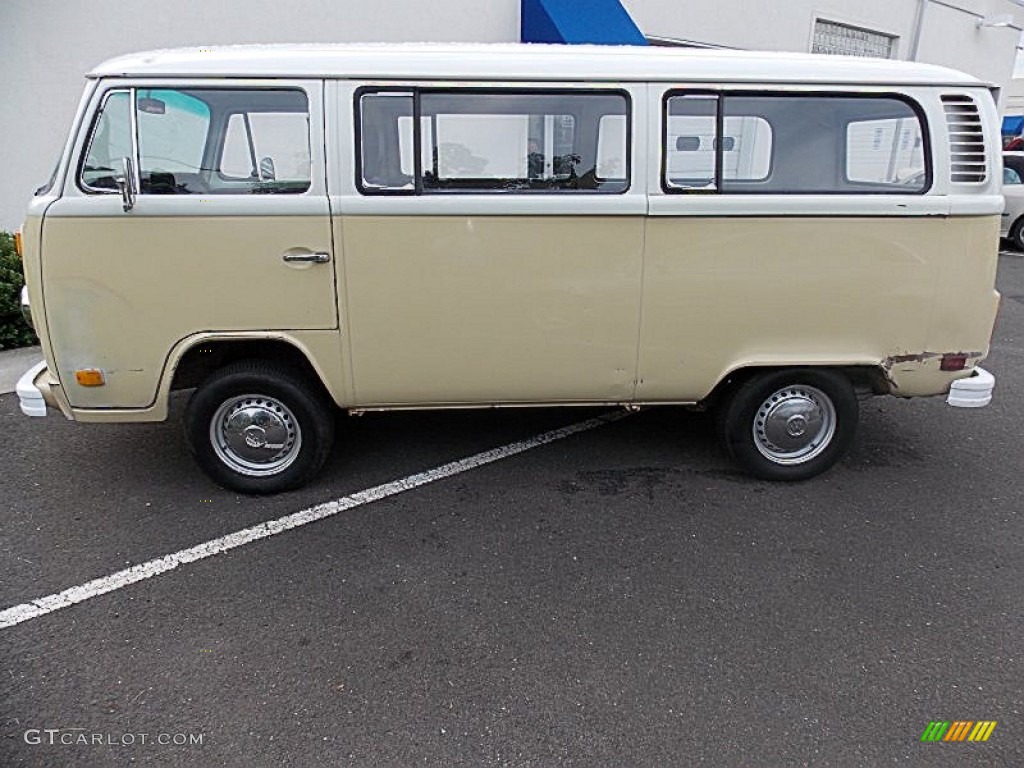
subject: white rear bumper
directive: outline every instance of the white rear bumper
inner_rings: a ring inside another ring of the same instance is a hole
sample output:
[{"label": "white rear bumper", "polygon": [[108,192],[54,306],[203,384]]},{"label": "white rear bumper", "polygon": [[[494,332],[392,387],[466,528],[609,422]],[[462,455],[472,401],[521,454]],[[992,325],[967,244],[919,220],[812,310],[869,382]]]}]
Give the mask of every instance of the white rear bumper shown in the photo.
[{"label": "white rear bumper", "polygon": [[947,399],[947,404],[956,407],[970,408],[985,407],[991,402],[996,379],[992,374],[980,367],[976,367],[972,376],[954,381],[951,386]]}]

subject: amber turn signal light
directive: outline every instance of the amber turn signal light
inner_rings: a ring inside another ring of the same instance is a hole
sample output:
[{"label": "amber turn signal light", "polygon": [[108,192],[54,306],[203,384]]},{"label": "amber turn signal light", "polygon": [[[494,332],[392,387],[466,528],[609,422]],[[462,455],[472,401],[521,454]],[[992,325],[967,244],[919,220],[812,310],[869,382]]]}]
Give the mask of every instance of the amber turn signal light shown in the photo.
[{"label": "amber turn signal light", "polygon": [[16,253],[20,260],[23,256],[22,235],[20,230],[16,230],[14,234],[14,244]]},{"label": "amber turn signal light", "polygon": [[75,371],[75,377],[78,384],[85,387],[91,387],[102,386],[105,382],[103,372],[97,369],[83,369]]}]

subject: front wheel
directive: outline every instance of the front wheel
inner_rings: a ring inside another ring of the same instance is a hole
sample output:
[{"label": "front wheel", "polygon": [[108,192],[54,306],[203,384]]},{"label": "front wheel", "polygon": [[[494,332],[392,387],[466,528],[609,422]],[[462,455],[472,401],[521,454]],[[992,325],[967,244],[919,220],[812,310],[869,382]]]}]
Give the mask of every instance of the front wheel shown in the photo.
[{"label": "front wheel", "polygon": [[719,410],[718,421],[720,437],[729,455],[742,470],[756,477],[773,480],[800,480],[810,478],[828,469],[845,454],[855,435],[859,410],[855,391],[847,377],[834,371],[793,369],[755,375],[737,388]]},{"label": "front wheel", "polygon": [[201,468],[220,486],[244,493],[269,494],[297,488],[307,483],[322,467],[331,449],[334,435],[334,413],[327,400],[302,377],[283,365],[253,360],[235,363],[216,372],[199,387],[190,400],[185,416],[186,432],[191,450]]}]

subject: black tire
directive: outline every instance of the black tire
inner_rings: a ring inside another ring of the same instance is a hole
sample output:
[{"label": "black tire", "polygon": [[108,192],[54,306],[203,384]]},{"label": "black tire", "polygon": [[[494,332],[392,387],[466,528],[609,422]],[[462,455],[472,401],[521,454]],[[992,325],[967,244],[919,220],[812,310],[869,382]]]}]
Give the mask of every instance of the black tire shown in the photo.
[{"label": "black tire", "polygon": [[1024,251],[1024,218],[1017,220],[1011,228],[1008,239],[1019,251]]},{"label": "black tire", "polygon": [[185,429],[191,451],[199,465],[214,482],[228,489],[249,494],[270,494],[299,488],[311,480],[323,466],[334,441],[335,412],[327,397],[293,369],[277,363],[250,360],[233,363],[212,374],[193,394],[185,412]]},{"label": "black tire", "polygon": [[834,465],[847,451],[855,436],[859,411],[856,394],[848,378],[839,372],[811,369],[790,369],[756,374],[737,387],[720,407],[717,414],[719,435],[725,449],[735,463],[746,473],[766,480],[803,480],[817,475]]}]

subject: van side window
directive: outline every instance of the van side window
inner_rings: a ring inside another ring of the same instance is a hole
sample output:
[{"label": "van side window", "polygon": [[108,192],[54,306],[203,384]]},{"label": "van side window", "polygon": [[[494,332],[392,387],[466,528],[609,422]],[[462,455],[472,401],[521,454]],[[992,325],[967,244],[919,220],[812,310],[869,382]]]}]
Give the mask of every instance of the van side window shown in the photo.
[{"label": "van side window", "polygon": [[138,132],[140,192],[144,194],[181,194],[204,193],[208,190],[202,179],[204,150],[211,121],[211,109],[202,99],[179,90],[161,89],[141,89],[136,92],[136,123]]},{"label": "van side window", "polygon": [[[109,93],[96,120],[80,176],[80,184],[86,192],[117,192],[116,178],[122,174],[123,158],[132,156],[138,169],[139,193],[145,195],[295,194],[308,191],[311,181],[308,99],[302,90],[279,88],[199,88],[182,89],[152,88],[126,89]],[[132,138],[133,126],[136,132],[135,147]]]},{"label": "van side window", "polygon": [[359,170],[358,185],[363,193],[443,194],[447,193],[624,192],[628,187],[629,100],[621,92],[541,92],[465,90],[415,90],[362,92],[358,97]]},{"label": "van side window", "polygon": [[906,99],[894,96],[859,96],[844,94],[715,94],[685,93],[668,95],[665,108],[663,188],[668,192],[694,192],[800,194],[912,194],[925,192],[931,184],[924,118]]},{"label": "van side window", "polygon": [[626,115],[605,114],[600,118],[598,130],[598,142],[596,172],[597,179],[601,181],[627,181],[626,171],[628,142],[628,124]]},{"label": "van side window", "polygon": [[309,188],[311,177],[311,164],[309,144],[309,120],[307,112],[265,111],[251,110],[232,113],[229,118],[218,170],[222,181],[236,181],[255,182],[275,186],[277,191],[303,192]]},{"label": "van side window", "polygon": [[680,189],[714,191],[717,187],[719,174],[716,168],[717,153],[715,147],[717,132],[718,98],[714,96],[695,94],[670,98],[665,120],[666,130],[666,177],[671,187]]},{"label": "van side window", "polygon": [[847,126],[846,157],[846,178],[852,182],[867,182],[879,184],[894,184],[919,188],[924,174],[924,145],[920,123],[913,114],[902,117],[863,120],[851,122]]},{"label": "van side window", "polygon": [[117,192],[116,178],[123,174],[123,158],[133,156],[131,121],[131,96],[129,91],[113,91],[107,94],[97,117],[80,172],[80,181],[84,189],[92,191]]},{"label": "van side window", "polygon": [[415,192],[414,180],[417,166],[413,159],[415,139],[412,128],[414,104],[414,96],[412,92],[382,91],[364,94],[359,98],[358,147],[360,175],[358,185],[363,193],[384,191],[399,192]]}]

